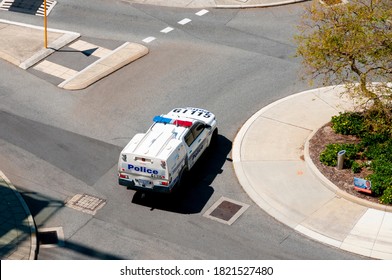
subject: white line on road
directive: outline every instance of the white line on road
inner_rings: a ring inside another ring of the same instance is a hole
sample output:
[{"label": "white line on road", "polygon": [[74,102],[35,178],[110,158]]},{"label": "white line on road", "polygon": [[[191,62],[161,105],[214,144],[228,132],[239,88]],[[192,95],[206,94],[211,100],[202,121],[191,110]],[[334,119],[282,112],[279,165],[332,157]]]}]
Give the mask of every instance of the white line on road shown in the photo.
[{"label": "white line on road", "polygon": [[201,16],[202,16],[209,12],[209,11],[204,9],[202,10],[198,11],[200,12],[195,13],[196,15]]},{"label": "white line on road", "polygon": [[184,18],[184,19],[178,22],[178,24],[183,25],[187,24],[187,23],[191,22],[191,19],[187,18]]},{"label": "white line on road", "polygon": [[167,27],[159,32],[164,33],[168,33],[174,30],[175,29],[171,27]]},{"label": "white line on road", "polygon": [[142,41],[146,43],[149,43],[155,40],[157,38],[153,37],[148,37],[142,40]]}]

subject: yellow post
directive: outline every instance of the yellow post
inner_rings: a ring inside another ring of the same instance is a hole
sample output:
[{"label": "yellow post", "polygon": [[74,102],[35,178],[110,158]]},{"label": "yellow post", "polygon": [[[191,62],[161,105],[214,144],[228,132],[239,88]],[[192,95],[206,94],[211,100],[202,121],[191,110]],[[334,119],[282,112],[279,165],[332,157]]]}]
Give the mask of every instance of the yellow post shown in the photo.
[{"label": "yellow post", "polygon": [[46,48],[48,47],[47,32],[47,15],[46,0],[44,0],[44,47]]}]

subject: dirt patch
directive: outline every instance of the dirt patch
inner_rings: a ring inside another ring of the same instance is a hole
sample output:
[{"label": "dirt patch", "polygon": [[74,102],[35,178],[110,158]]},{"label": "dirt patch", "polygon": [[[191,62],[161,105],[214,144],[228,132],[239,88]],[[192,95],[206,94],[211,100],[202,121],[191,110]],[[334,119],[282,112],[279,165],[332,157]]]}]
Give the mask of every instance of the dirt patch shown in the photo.
[{"label": "dirt patch", "polygon": [[340,170],[335,167],[326,166],[320,162],[319,158],[320,154],[325,148],[327,144],[338,143],[358,143],[360,140],[356,137],[337,134],[331,129],[331,123],[327,123],[316,132],[309,142],[309,151],[310,157],[315,165],[324,176],[342,190],[356,197],[375,203],[379,203],[378,198],[371,195],[354,190],[354,186],[353,181],[354,177],[364,178],[372,172],[364,167],[360,173],[354,173],[349,169],[344,169]]}]

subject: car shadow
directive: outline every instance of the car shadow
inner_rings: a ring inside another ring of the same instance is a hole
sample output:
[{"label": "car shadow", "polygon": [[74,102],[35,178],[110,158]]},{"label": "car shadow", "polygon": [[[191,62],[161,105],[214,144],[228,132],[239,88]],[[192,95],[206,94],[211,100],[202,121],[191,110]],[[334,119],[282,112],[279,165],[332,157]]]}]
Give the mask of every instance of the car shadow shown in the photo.
[{"label": "car shadow", "polygon": [[223,172],[222,168],[224,164],[228,159],[227,156],[231,151],[232,143],[229,139],[219,134],[215,145],[206,150],[198,161],[187,174],[185,179],[184,184],[181,188],[175,189],[171,194],[165,194],[149,192],[136,191],[132,199],[132,203],[151,208],[151,210],[157,209],[179,213],[186,214],[200,213],[214,192],[213,186],[212,188],[211,185],[217,175]]}]

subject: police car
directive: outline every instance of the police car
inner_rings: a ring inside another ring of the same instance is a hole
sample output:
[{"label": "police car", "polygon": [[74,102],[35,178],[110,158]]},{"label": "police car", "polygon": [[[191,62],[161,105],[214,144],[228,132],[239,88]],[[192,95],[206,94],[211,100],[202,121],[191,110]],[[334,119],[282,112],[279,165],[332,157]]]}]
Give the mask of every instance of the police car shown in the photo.
[{"label": "police car", "polygon": [[153,117],[153,123],[146,133],[140,133],[135,135],[122,151],[119,156],[118,169],[118,178],[119,184],[135,190],[161,192],[170,193],[174,186],[182,184],[183,175],[192,168],[205,150],[216,140],[218,133],[217,122],[214,114],[204,109],[188,107],[184,108],[176,108],[165,114]]}]

